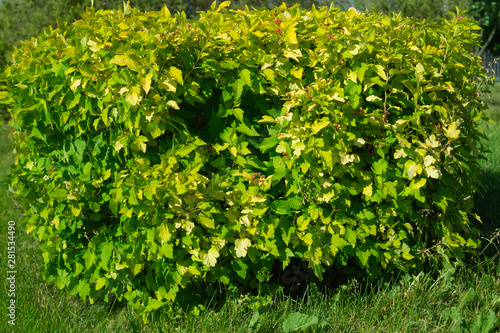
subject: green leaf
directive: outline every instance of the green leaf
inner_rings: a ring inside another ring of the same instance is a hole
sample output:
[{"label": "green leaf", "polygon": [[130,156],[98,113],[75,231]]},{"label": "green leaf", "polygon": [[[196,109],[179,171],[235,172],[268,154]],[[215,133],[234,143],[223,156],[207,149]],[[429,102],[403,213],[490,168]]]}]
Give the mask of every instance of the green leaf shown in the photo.
[{"label": "green leaf", "polygon": [[171,259],[174,259],[173,250],[173,245],[169,243],[165,243],[160,247],[159,254],[161,255]]},{"label": "green leaf", "polygon": [[68,194],[67,190],[59,188],[59,189],[54,190],[49,193],[49,194],[52,198],[61,200],[66,198]]},{"label": "green leaf", "polygon": [[243,69],[240,73],[240,77],[244,82],[247,86],[252,87],[251,72],[247,69]]},{"label": "green leaf", "polygon": [[166,304],[165,302],[160,301],[156,299],[149,299],[145,310],[146,312],[150,312],[157,309]]},{"label": "green leaf", "polygon": [[42,134],[40,130],[39,131],[38,127],[33,127],[32,129],[32,133],[34,137],[41,139],[42,141],[46,141],[46,137],[43,135]]},{"label": "green leaf", "polygon": [[284,320],[282,324],[282,328],[284,333],[290,332],[303,331],[314,325],[317,325],[319,321],[317,316],[313,315],[309,315],[298,312],[293,312],[288,315]]},{"label": "green leaf", "polygon": [[109,271],[109,260],[110,260],[113,248],[113,244],[112,240],[107,242],[101,244],[101,260],[100,265],[104,270]]},{"label": "green leaf", "polygon": [[196,218],[201,224],[207,228],[214,229],[215,227],[215,225],[214,220],[210,214],[205,212],[201,212]]},{"label": "green leaf", "polygon": [[483,322],[482,328],[482,332],[490,332],[495,326],[497,322],[497,316],[496,316],[494,311],[490,309],[489,312],[488,316]]},{"label": "green leaf", "polygon": [[258,149],[259,149],[264,153],[271,150],[279,144],[280,140],[275,136],[271,136],[264,139],[258,147]]},{"label": "green leaf", "polygon": [[248,265],[241,260],[239,259],[235,259],[234,261],[233,259],[232,267],[233,269],[237,274],[239,276],[243,279],[246,279],[248,269]]},{"label": "green leaf", "polygon": [[388,167],[388,162],[384,159],[379,159],[379,160],[375,162],[372,164],[372,168],[373,172],[377,175],[383,175],[387,169]]}]

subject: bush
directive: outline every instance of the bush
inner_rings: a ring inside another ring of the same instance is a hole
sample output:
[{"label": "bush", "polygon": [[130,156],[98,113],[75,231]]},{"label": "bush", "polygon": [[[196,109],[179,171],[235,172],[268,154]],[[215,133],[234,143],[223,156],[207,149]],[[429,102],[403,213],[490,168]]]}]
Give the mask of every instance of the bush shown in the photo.
[{"label": "bush", "polygon": [[478,121],[484,118],[485,105],[477,96],[488,81],[479,59],[470,53],[478,40],[475,23],[457,16],[433,25],[394,15],[367,14],[324,8],[308,11],[283,5],[272,10],[226,11],[227,2],[202,14],[198,21],[189,21],[181,14],[172,17],[168,10],[142,13],[125,5],[124,12],[87,10],[80,21],[47,31],[18,48],[15,63],[4,72],[0,100],[11,106],[13,134],[17,155],[11,174],[11,190],[26,209],[27,231],[38,237],[45,262],[42,275],[59,288],[93,301],[101,297],[108,302],[111,292],[145,314],[166,304],[202,306],[216,289],[259,288],[264,291],[276,259],[285,267],[294,258],[307,261],[319,279],[328,267],[354,264],[373,277],[387,271],[421,269],[428,260],[454,260],[474,251],[479,241],[476,229],[470,227],[471,208],[482,150]]}]

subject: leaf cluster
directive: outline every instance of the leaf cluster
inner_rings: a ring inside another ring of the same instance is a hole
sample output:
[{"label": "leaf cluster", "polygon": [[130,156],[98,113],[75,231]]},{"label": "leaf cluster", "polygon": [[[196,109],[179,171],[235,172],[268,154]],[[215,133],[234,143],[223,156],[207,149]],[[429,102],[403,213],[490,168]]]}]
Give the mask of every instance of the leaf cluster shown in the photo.
[{"label": "leaf cluster", "polygon": [[332,7],[301,11],[300,7],[227,11],[227,1],[191,21],[182,14],[172,15],[166,7],[157,12],[141,12],[126,5],[123,11],[87,10],[80,21],[45,29],[41,35],[25,42],[15,51],[15,61],[0,78],[0,102],[10,106],[12,135],[18,153],[10,175],[11,191],[26,209],[27,230],[39,238],[45,262],[42,274],[59,288],[83,298],[127,301],[145,315],[168,303],[201,308],[216,290],[267,292],[274,262],[287,266],[293,257],[306,261],[320,280],[327,268],[354,265],[373,277],[385,271],[419,270],[430,260],[455,260],[478,247],[478,234],[470,225],[472,195],[477,188],[478,160],[482,155],[480,120],[484,118],[485,105],[477,96],[489,83],[480,61],[471,51],[478,41],[477,26],[472,21],[458,17],[438,23],[424,23],[398,15],[364,14],[351,10],[343,13]]}]

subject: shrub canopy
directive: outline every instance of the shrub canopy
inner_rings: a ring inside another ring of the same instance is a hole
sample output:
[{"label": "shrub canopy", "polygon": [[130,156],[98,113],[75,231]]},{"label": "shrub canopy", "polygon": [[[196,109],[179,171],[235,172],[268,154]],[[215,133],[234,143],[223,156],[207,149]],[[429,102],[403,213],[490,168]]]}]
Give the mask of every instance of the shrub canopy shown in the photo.
[{"label": "shrub canopy", "polygon": [[307,261],[319,279],[328,267],[354,265],[373,277],[387,271],[420,269],[429,259],[460,258],[477,247],[479,238],[469,222],[481,153],[479,120],[483,119],[485,106],[477,95],[488,81],[479,59],[470,52],[479,40],[474,22],[457,16],[439,23],[424,23],[397,15],[364,14],[353,10],[340,12],[332,7],[308,10],[283,5],[272,10],[228,11],[226,2],[203,13],[197,21],[186,20],[183,14],[172,16],[166,7],[157,12],[140,12],[125,5],[124,11],[95,11],[89,8],[79,21],[44,30],[41,35],[22,44],[0,81],[0,101],[10,105],[12,133],[17,153],[10,177],[12,192],[26,209],[27,231],[38,237],[44,258],[43,275],[60,288],[84,298],[108,300],[110,293],[128,301],[145,314],[165,304],[203,305],[216,288],[265,288],[275,259],[286,266],[293,257]]}]

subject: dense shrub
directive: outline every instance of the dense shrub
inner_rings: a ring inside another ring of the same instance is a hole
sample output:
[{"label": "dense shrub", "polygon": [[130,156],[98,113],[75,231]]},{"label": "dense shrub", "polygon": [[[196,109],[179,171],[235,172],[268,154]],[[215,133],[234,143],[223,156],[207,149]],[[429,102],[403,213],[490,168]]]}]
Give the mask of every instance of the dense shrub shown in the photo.
[{"label": "dense shrub", "polygon": [[389,16],[323,8],[308,11],[282,6],[271,10],[227,11],[224,4],[200,15],[199,21],[188,21],[183,14],[173,16],[166,10],[142,13],[125,5],[125,11],[87,11],[79,21],[48,30],[18,48],[15,63],[2,74],[0,100],[11,106],[13,137],[17,154],[11,177],[11,190],[26,209],[27,231],[38,237],[43,254],[45,278],[71,294],[108,300],[110,293],[128,301],[145,314],[165,304],[202,305],[215,289],[258,288],[263,292],[276,259],[285,267],[293,257],[307,261],[319,278],[328,267],[354,264],[375,277],[383,271],[418,270],[430,259],[452,260],[474,250],[478,244],[477,232],[470,226],[472,195],[475,190],[483,134],[478,127],[485,106],[477,95],[488,81],[478,58],[470,52],[478,40],[475,23],[457,16],[433,25],[396,15]]}]

